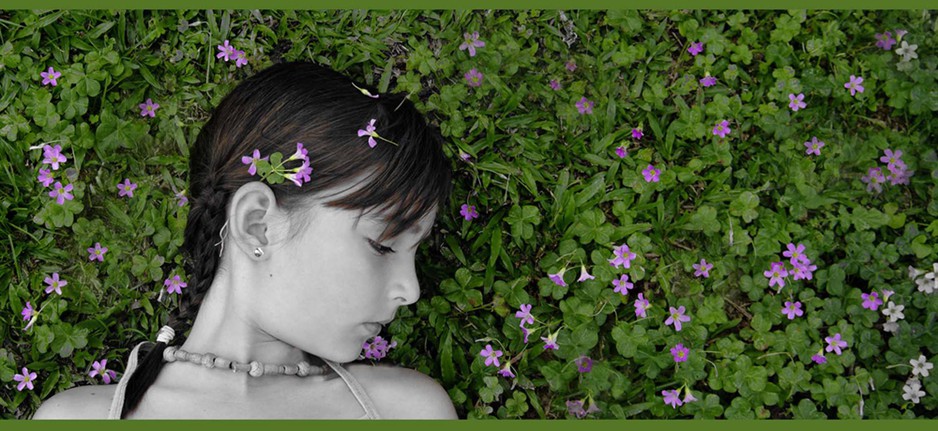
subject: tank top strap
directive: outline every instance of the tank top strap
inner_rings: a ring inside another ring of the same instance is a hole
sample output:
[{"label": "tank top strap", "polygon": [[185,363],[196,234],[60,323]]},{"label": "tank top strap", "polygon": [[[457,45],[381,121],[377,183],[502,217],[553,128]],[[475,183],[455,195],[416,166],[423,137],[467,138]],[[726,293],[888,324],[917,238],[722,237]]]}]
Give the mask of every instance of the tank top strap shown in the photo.
[{"label": "tank top strap", "polygon": [[372,400],[363,387],[353,375],[340,364],[323,358],[321,359],[332,368],[343,380],[349,388],[364,410],[366,414],[363,419],[381,419]]},{"label": "tank top strap", "polygon": [[127,385],[132,375],[135,371],[137,367],[139,348],[149,342],[145,341],[137,344],[131,352],[128,361],[126,369],[116,387],[109,412],[108,419],[121,419],[123,406]]}]

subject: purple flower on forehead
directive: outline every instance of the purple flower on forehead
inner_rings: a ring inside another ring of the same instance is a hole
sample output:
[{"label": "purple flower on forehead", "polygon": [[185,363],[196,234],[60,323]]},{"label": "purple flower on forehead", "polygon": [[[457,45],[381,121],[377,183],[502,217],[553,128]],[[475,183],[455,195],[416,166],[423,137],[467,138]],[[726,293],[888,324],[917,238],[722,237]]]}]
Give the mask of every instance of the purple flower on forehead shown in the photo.
[{"label": "purple flower on forehead", "polygon": [[863,81],[863,77],[857,77],[851,74],[849,82],[845,83],[844,86],[846,88],[851,92],[851,96],[855,96],[856,92],[863,93],[865,89],[861,84]]},{"label": "purple flower on forehead", "polygon": [[678,390],[663,390],[661,393],[663,396],[664,403],[670,405],[675,409],[679,406],[683,405],[683,401],[680,398]]},{"label": "purple flower on forehead", "polygon": [[94,247],[87,249],[89,256],[90,261],[98,260],[99,262],[103,262],[103,255],[108,251],[108,247],[102,247],[100,243],[96,241]]},{"label": "purple flower on forehead", "polygon": [[553,79],[555,80],[550,80],[549,84],[551,88],[555,91],[557,91],[561,89],[562,88],[560,83],[557,80]]},{"label": "purple flower on forehead", "polygon": [[53,187],[53,191],[49,192],[49,196],[56,199],[57,204],[63,205],[66,200],[72,200],[73,196],[70,192],[73,188],[73,184],[68,184],[64,186],[59,182],[55,182]]},{"label": "purple flower on forehead", "polygon": [[182,294],[182,288],[187,287],[187,283],[182,281],[179,275],[175,275],[174,277],[168,278],[164,281],[164,285],[166,288],[167,293],[173,294],[171,293]]},{"label": "purple flower on forehead", "polygon": [[695,43],[691,43],[687,50],[692,56],[696,56],[703,51],[704,44],[701,42],[693,42]]},{"label": "purple flower on forehead", "polygon": [[896,42],[896,40],[892,38],[891,32],[887,31],[881,34],[875,34],[876,41],[876,46],[881,48],[887,51],[891,50],[891,48]]},{"label": "purple flower on forehead", "polygon": [[624,158],[628,156],[628,152],[624,146],[620,146],[616,148],[615,152],[619,158]]},{"label": "purple flower on forehead", "polygon": [[236,55],[236,51],[234,47],[230,45],[228,40],[225,40],[223,45],[218,45],[217,48],[220,52],[216,54],[216,58],[221,58],[226,62]]},{"label": "purple flower on forehead", "polygon": [[107,359],[103,359],[100,361],[94,361],[92,365],[93,369],[89,374],[90,377],[94,377],[100,375],[105,384],[109,384],[116,379],[116,373],[112,370],[106,369]]},{"label": "purple flower on forehead", "polygon": [[842,353],[841,349],[847,347],[847,343],[841,340],[841,333],[837,333],[832,337],[825,337],[825,342],[829,343],[825,350],[827,352],[834,351],[837,355],[841,355]]},{"label": "purple flower on forehead", "polygon": [[502,356],[503,352],[499,350],[494,350],[490,344],[487,344],[484,349],[481,350],[479,355],[485,358],[485,365],[490,366],[494,364],[496,367],[500,366],[500,362],[497,358]]},{"label": "purple flower on forehead", "polygon": [[723,120],[715,126],[712,131],[713,135],[719,136],[721,138],[725,138],[731,131],[728,120]]},{"label": "purple flower on forehead", "polygon": [[631,131],[631,136],[632,134],[633,139],[642,139],[644,135],[642,129],[640,128],[633,128]]},{"label": "purple flower on forehead", "polygon": [[629,276],[626,274],[622,274],[619,279],[611,281],[616,286],[613,292],[619,293],[623,296],[627,296],[629,290],[634,287],[633,283],[629,282]]},{"label": "purple flower on forehead", "polygon": [[235,64],[237,68],[239,68],[243,66],[248,64],[248,60],[246,54],[246,52],[242,50],[236,50],[236,59]]},{"label": "purple flower on forehead", "polygon": [[804,312],[800,309],[802,305],[799,300],[793,303],[790,301],[785,301],[785,306],[782,310],[782,314],[786,314],[789,319],[792,320],[797,316],[802,316]]},{"label": "purple flower on forehead", "polygon": [[485,46],[484,42],[479,40],[479,34],[477,31],[472,33],[464,33],[464,42],[459,46],[459,50],[468,50],[470,57],[474,57],[476,54],[476,48]]},{"label": "purple flower on forehead", "polygon": [[649,164],[642,172],[642,174],[646,182],[660,182],[660,175],[661,171],[653,166],[654,165]]},{"label": "purple flower on forehead", "polygon": [[574,60],[570,59],[565,65],[566,69],[571,72],[575,71],[577,67],[577,66]]},{"label": "purple flower on forehead", "polygon": [[609,259],[610,265],[617,268],[621,266],[626,269],[630,268],[631,261],[635,259],[637,255],[631,252],[629,247],[627,244],[623,244],[614,248],[614,259]]},{"label": "purple flower on forehead", "polygon": [[887,164],[887,168],[891,171],[900,171],[906,169],[907,166],[905,164],[901,159],[903,153],[901,150],[897,150],[894,152],[890,149],[884,149],[884,156],[880,157],[880,161]]},{"label": "purple flower on forehead", "polygon": [[685,306],[680,306],[679,308],[669,307],[669,316],[665,323],[667,325],[674,325],[676,331],[681,331],[682,327],[682,322],[688,322],[692,319],[690,317],[685,315]]},{"label": "purple flower on forehead", "polygon": [[241,160],[243,164],[250,165],[248,169],[248,173],[252,176],[256,174],[256,162],[260,160],[268,160],[268,156],[261,158],[259,150],[255,149],[252,155],[248,156],[242,156]]},{"label": "purple flower on forehead", "polygon": [[520,318],[521,320],[520,324],[522,327],[526,324],[534,324],[534,317],[530,312],[532,308],[532,304],[520,304],[520,311],[516,311],[515,317]]},{"label": "purple flower on forehead", "polygon": [[588,273],[585,267],[585,265],[581,265],[581,271],[580,276],[577,281],[579,282],[583,282],[583,281],[595,279],[595,277]]},{"label": "purple flower on forehead", "polygon": [[861,181],[867,184],[867,191],[872,191],[874,190],[878,193],[882,191],[882,183],[886,181],[881,169],[878,167],[873,167],[868,170],[868,172],[866,176],[861,177]]},{"label": "purple flower on forehead", "polygon": [[480,87],[482,84],[483,74],[476,69],[473,68],[464,74],[464,77],[470,87]]},{"label": "purple flower on forehead", "polygon": [[561,286],[567,286],[563,278],[563,276],[567,268],[563,268],[557,273],[552,274],[548,274],[551,281],[553,281],[556,285]]},{"label": "purple flower on forehead", "polygon": [[40,168],[39,173],[38,180],[44,187],[48,187],[54,182],[54,178],[51,174],[51,170],[45,169]]},{"label": "purple flower on forehead", "polygon": [[34,386],[33,382],[37,379],[37,374],[34,372],[30,372],[26,367],[22,367],[22,374],[16,374],[13,376],[13,380],[20,383],[17,386],[17,390],[21,392],[24,388],[28,388],[29,390],[33,390]]},{"label": "purple flower on forehead", "polygon": [[127,178],[125,178],[124,183],[118,183],[117,186],[119,190],[119,196],[133,197],[133,191],[137,188],[137,184],[132,182]]},{"label": "purple flower on forehead", "polygon": [[68,159],[61,153],[62,147],[59,145],[52,146],[44,145],[43,150],[44,158],[42,162],[44,164],[50,164],[53,170],[59,170],[59,163],[65,163]]},{"label": "purple flower on forehead", "polygon": [[702,276],[705,278],[709,278],[709,270],[711,270],[714,265],[707,263],[705,259],[701,259],[699,264],[693,264],[692,266],[695,270],[694,276],[698,277]]},{"label": "purple flower on forehead", "polygon": [[591,371],[593,363],[593,361],[590,357],[586,356],[580,356],[575,360],[575,364],[576,364],[578,368],[578,372],[582,373],[586,373]]},{"label": "purple flower on forehead", "polygon": [[643,293],[639,293],[638,298],[634,303],[635,313],[637,317],[643,318],[647,317],[646,312],[649,307],[650,309],[650,303],[647,299],[643,297]]},{"label": "purple flower on forehead", "polygon": [[480,217],[474,205],[463,204],[461,207],[460,213],[466,221],[470,221],[474,219]]},{"label": "purple flower on forehead", "polygon": [[60,289],[68,284],[68,282],[64,280],[59,278],[59,274],[56,272],[54,272],[51,277],[45,277],[44,282],[49,285],[45,289],[45,293],[49,294],[54,291],[58,294],[62,296],[62,290]]},{"label": "purple flower on forehead", "polygon": [[689,354],[689,349],[683,346],[683,344],[679,343],[673,347],[670,351],[675,362],[686,362]]},{"label": "purple flower on forehead", "polygon": [[877,296],[879,296],[877,292],[873,292],[869,294],[864,293],[860,295],[863,300],[862,307],[871,310],[876,311],[879,306],[883,304],[883,301]]},{"label": "purple flower on forehead", "polygon": [[702,78],[698,82],[704,87],[709,87],[715,85],[717,82],[717,78],[709,75]]},{"label": "purple flower on forehead", "polygon": [[53,86],[57,86],[57,80],[61,75],[61,73],[57,72],[50,66],[47,72],[41,72],[40,74],[43,79],[42,81],[42,85],[47,85],[51,84]]},{"label": "purple flower on forehead", "polygon": [[816,136],[811,138],[813,139],[808,142],[804,142],[804,146],[807,148],[806,153],[807,155],[814,154],[820,156],[820,149],[826,145],[823,141],[819,141]]},{"label": "purple flower on forehead", "polygon": [[155,103],[149,98],[145,102],[138,105],[141,110],[140,116],[149,116],[154,119],[155,113],[160,106],[159,104]]},{"label": "purple flower on forehead", "polygon": [[799,93],[797,96],[793,94],[789,94],[790,101],[789,106],[792,110],[796,112],[800,109],[806,108],[806,104],[804,101],[804,97],[805,97],[803,93]]},{"label": "purple flower on forehead", "polygon": [[586,97],[582,97],[576,104],[577,109],[580,114],[592,114],[592,109],[594,105],[593,101],[589,101]]},{"label": "purple flower on forehead", "polygon": [[[368,144],[370,148],[374,148],[377,144],[376,140],[374,138],[378,136],[375,125],[376,119],[371,119],[364,129],[359,129],[357,132],[358,137],[368,136]],[[256,155],[256,149],[255,152]]]}]

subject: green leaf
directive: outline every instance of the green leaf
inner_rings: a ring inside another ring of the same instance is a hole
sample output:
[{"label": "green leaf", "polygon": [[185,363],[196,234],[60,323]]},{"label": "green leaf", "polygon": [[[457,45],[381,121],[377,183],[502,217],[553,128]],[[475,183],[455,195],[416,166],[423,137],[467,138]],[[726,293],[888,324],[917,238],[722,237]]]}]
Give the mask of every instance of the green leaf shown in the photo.
[{"label": "green leaf", "polygon": [[755,209],[759,207],[759,197],[750,191],[745,191],[730,204],[729,213],[734,216],[742,217],[745,222],[749,223],[753,220],[758,217],[758,211]]},{"label": "green leaf", "polygon": [[696,231],[701,231],[709,235],[717,233],[720,229],[720,225],[717,219],[717,210],[711,206],[705,205],[697,210],[690,218],[688,222],[681,226],[681,229]]}]

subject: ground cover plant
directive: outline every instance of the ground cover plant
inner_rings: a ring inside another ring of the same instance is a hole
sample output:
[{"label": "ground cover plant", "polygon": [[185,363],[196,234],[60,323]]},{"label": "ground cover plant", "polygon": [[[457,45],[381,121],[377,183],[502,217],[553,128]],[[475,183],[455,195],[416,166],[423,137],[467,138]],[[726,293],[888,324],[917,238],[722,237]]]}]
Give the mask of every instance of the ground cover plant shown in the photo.
[{"label": "ground cover plant", "polygon": [[[43,399],[75,385],[111,384],[120,379],[130,347],[154,334],[187,286],[178,249],[187,215],[186,174],[188,148],[212,107],[240,80],[278,60],[314,60],[380,89],[405,93],[441,128],[456,173],[455,194],[417,260],[424,294],[377,339],[363,347],[368,361],[389,361],[428,373],[445,385],[462,418],[912,418],[938,415],[938,297],[935,293],[938,268],[938,157],[936,143],[938,18],[930,11],[531,11],[0,11],[0,203],[0,235],[6,250],[0,256],[0,418],[28,418]],[[374,138],[363,123],[362,146]]]}]

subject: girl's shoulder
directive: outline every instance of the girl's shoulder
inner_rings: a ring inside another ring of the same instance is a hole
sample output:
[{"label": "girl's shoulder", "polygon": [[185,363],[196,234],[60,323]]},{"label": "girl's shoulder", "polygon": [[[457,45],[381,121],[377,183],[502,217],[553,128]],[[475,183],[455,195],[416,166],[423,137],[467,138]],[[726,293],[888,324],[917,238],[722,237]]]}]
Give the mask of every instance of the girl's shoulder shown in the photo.
[{"label": "girl's shoulder", "polygon": [[344,366],[359,382],[374,402],[382,417],[386,419],[457,419],[456,412],[449,396],[442,386],[429,376],[412,369],[386,364],[349,363]]},{"label": "girl's shoulder", "polygon": [[63,391],[44,401],[34,415],[32,419],[107,419],[117,384],[113,385],[94,385],[80,386]]}]

